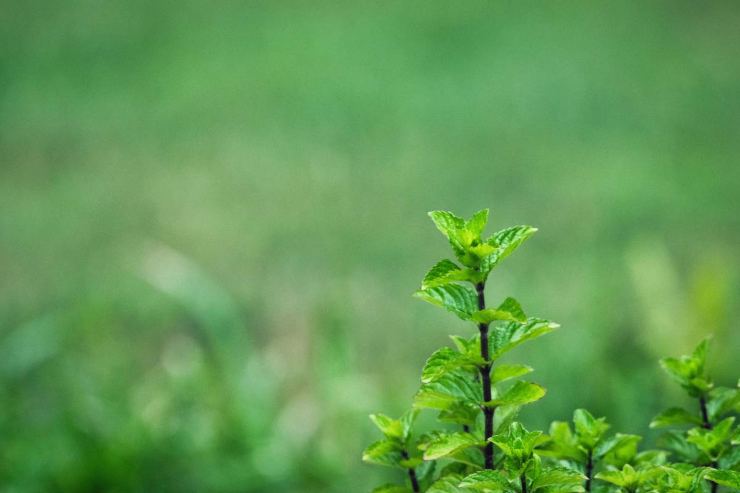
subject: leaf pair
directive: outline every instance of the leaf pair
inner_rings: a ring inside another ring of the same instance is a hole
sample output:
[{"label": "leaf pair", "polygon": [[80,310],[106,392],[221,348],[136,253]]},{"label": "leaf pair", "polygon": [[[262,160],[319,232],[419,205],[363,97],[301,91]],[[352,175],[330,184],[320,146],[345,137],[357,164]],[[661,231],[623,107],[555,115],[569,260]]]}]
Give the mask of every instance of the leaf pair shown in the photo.
[{"label": "leaf pair", "polygon": [[[708,422],[714,422],[730,413],[740,413],[740,390],[736,388],[716,387],[709,391],[705,396],[705,402]],[[703,425],[702,417],[697,413],[691,413],[683,408],[673,407],[662,412],[652,419],[650,426],[652,428],[659,428],[673,426],[682,426],[686,425],[699,426]]]},{"label": "leaf pair", "polygon": [[474,473],[466,477],[461,481],[460,486],[474,491],[519,492],[522,482],[527,484],[527,491],[547,493],[553,493],[580,492],[584,491],[583,484],[584,477],[578,472],[562,467],[543,467],[541,460],[535,453],[535,448],[544,440],[540,431],[528,431],[519,423],[514,422],[505,433],[496,435],[490,439],[504,454],[504,464],[502,470],[486,470]]},{"label": "leaf pair", "polygon": [[577,409],[573,415],[575,434],[567,422],[554,421],[551,425],[548,440],[540,449],[541,454],[576,461],[584,464],[590,456],[592,461],[597,461],[612,453],[631,454],[632,449],[636,454],[636,445],[640,440],[640,436],[617,434],[607,439],[605,435],[609,428],[604,418],[596,418],[590,413],[584,409]]},{"label": "leaf pair", "polygon": [[411,437],[412,426],[418,414],[415,409],[406,413],[400,419],[394,419],[382,414],[376,414],[370,415],[371,420],[384,435],[384,439],[376,442],[367,447],[363,454],[364,462],[393,467],[408,468],[417,466],[419,461],[409,458],[406,451]]},{"label": "leaf pair", "polygon": [[[497,232],[486,240],[482,240],[482,234],[488,221],[489,209],[484,209],[477,212],[467,221],[448,211],[433,211],[428,214],[436,226],[448,239],[458,261],[470,270],[462,278],[449,280],[468,280],[474,283],[483,282],[491,270],[538,230],[529,226],[516,226]],[[450,262],[445,266],[450,267]],[[449,269],[448,274],[453,271]]]},{"label": "leaf pair", "polygon": [[[448,347],[444,347],[434,352],[427,360],[422,371],[422,383],[429,383],[437,381],[445,375],[460,370],[466,370],[474,373],[484,362],[479,353],[478,344],[479,339],[478,335],[472,341],[453,336],[453,340],[457,347],[457,351]],[[533,369],[527,365],[519,364],[499,364],[492,369],[490,376],[491,383],[495,384],[530,373]]]},{"label": "leaf pair", "polygon": [[663,369],[691,395],[697,397],[702,395],[712,389],[713,383],[705,374],[706,357],[709,341],[709,339],[704,339],[695,349],[691,355],[685,355],[678,358],[669,357],[661,359],[660,363]]}]

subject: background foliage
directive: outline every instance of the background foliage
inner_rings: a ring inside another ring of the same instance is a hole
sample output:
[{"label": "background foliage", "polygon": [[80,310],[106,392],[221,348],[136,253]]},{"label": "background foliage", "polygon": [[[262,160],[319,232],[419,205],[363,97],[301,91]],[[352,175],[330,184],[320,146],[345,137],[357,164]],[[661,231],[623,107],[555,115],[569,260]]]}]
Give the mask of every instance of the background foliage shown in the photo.
[{"label": "background foliage", "polygon": [[740,139],[740,9],[735,2],[570,3],[322,2],[64,2],[9,0],[0,11],[0,492],[63,491],[284,491],[305,492],[360,491],[384,474],[360,463],[360,450],[375,436],[366,414],[379,409],[397,416],[416,388],[424,357],[462,329],[409,296],[441,247],[425,211],[446,208],[466,214],[490,205],[492,228],[522,223],[540,226],[539,234],[491,280],[491,296],[510,294],[562,324],[563,329],[523,352],[550,393],[522,418],[531,429],[569,418],[573,408],[586,407],[624,432],[647,433],[648,420],[669,402],[688,403],[657,366],[659,356],[685,354],[707,333],[715,333],[710,369],[719,384],[733,385],[740,337],[733,315],[740,304],[740,203]]}]

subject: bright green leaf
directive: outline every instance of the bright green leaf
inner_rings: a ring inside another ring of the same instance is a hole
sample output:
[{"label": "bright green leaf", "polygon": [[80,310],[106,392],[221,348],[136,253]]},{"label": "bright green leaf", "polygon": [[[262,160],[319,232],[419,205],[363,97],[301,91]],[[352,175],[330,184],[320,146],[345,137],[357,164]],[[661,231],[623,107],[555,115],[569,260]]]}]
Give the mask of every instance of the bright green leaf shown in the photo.
[{"label": "bright green leaf", "polygon": [[685,355],[678,358],[664,358],[660,360],[661,367],[676,381],[693,396],[697,396],[702,395],[713,387],[712,382],[705,377],[704,370],[709,340],[705,338],[696,348],[691,355]]},{"label": "bright green leaf", "polygon": [[740,472],[729,470],[720,470],[714,469],[707,472],[705,476],[708,479],[720,485],[740,490]]},{"label": "bright green leaf", "polygon": [[457,352],[450,348],[444,347],[434,352],[427,360],[422,371],[422,383],[428,383],[433,382],[439,379],[446,374],[462,368],[474,369],[476,363],[468,358],[463,354]]},{"label": "bright green leaf", "polygon": [[609,427],[604,418],[596,418],[584,409],[578,409],[574,411],[573,420],[575,427],[575,431],[580,443],[587,449],[593,449],[600,440]]},{"label": "bright green leaf", "polygon": [[731,412],[740,413],[740,390],[736,388],[732,388],[718,387],[709,392],[707,404],[707,408],[709,420],[713,422],[722,417],[726,414]]},{"label": "bright green leaf", "polygon": [[487,324],[496,321],[514,321],[523,323],[526,322],[526,316],[519,302],[513,298],[509,297],[504,300],[499,307],[492,309],[486,309],[474,312],[472,318],[475,322]]},{"label": "bright green leaf", "polygon": [[540,399],[546,394],[546,390],[538,384],[528,382],[518,381],[501,395],[493,399],[485,405],[491,406],[510,405],[522,405],[536,401]]},{"label": "bright green leaf", "polygon": [[428,214],[440,232],[449,238],[451,234],[454,236],[458,230],[465,228],[465,221],[461,218],[450,212],[446,211],[430,211]]},{"label": "bright green leaf", "polygon": [[533,368],[529,366],[520,364],[499,364],[492,368],[490,376],[492,384],[498,383],[512,378],[516,378],[527,374],[533,371]]},{"label": "bright green leaf", "polygon": [[558,328],[558,324],[543,319],[531,318],[524,323],[514,322],[510,322],[504,325],[494,327],[489,336],[490,354],[493,359],[497,359],[505,353],[525,342],[534,339],[550,332]]},{"label": "bright green leaf", "polygon": [[371,414],[370,418],[378,428],[386,437],[393,438],[397,438],[401,439],[403,436],[403,429],[400,420],[393,419],[383,414],[377,413],[379,414]]},{"label": "bright green leaf", "polygon": [[525,462],[532,456],[534,449],[541,441],[542,432],[538,431],[528,431],[520,422],[513,422],[506,433],[500,433],[490,438],[490,441],[496,445],[507,457],[518,460],[520,464]]},{"label": "bright green leaf", "polygon": [[426,493],[460,493],[463,491],[458,486],[464,477],[459,474],[448,474],[440,478],[432,484]]},{"label": "bright green leaf", "polygon": [[450,260],[445,259],[437,263],[428,271],[423,280],[421,286],[422,290],[447,284],[456,281],[461,281],[468,280],[469,276],[468,272],[462,269]]},{"label": "bright green leaf", "polygon": [[415,293],[415,296],[434,305],[440,306],[455,314],[460,318],[464,320],[470,320],[472,313],[477,310],[477,294],[469,287],[457,284],[447,284],[445,285],[420,290]]},{"label": "bright green leaf", "polygon": [[612,464],[616,458],[623,457],[630,459],[634,457],[637,453],[637,445],[643,438],[638,435],[624,434],[618,433],[608,439],[599,441],[593,452],[594,458],[598,460],[610,453]]},{"label": "bright green leaf", "polygon": [[454,432],[456,433],[447,433],[439,435],[435,440],[427,444],[427,448],[424,452],[424,460],[433,460],[453,455],[467,448],[477,446],[482,446],[484,443],[477,438],[471,433]]},{"label": "bright green leaf", "polygon": [[531,489],[533,493],[539,490],[544,490],[550,493],[556,493],[581,492],[585,491],[583,484],[587,477],[573,470],[562,467],[551,467],[541,472],[533,481]]},{"label": "bright green leaf", "polygon": [[381,465],[395,467],[401,467],[399,463],[403,460],[402,453],[402,447],[397,441],[385,439],[385,440],[377,441],[365,449],[362,459],[366,462]]},{"label": "bright green leaf", "polygon": [[480,385],[471,374],[460,371],[447,373],[434,382],[422,385],[415,397],[414,406],[417,408],[428,408],[441,410],[445,410],[461,404],[477,407],[482,400],[482,391]]},{"label": "bright green leaf", "polygon": [[674,454],[683,461],[691,463],[698,463],[702,458],[702,453],[696,445],[689,442],[684,434],[676,430],[672,430],[665,433],[659,438],[658,444],[661,448],[665,448]]},{"label": "bright green leaf", "polygon": [[465,225],[465,229],[471,232],[475,237],[479,238],[483,232],[488,221],[489,209],[485,208],[477,212],[472,216],[470,220],[466,221]]},{"label": "bright green leaf", "polygon": [[654,417],[650,425],[651,428],[655,428],[679,425],[701,425],[703,421],[699,417],[681,408],[674,407],[666,410]]},{"label": "bright green leaf", "polygon": [[477,491],[494,492],[492,493],[503,492],[510,492],[514,491],[511,487],[508,479],[502,472],[494,470],[483,470],[467,476],[459,483],[459,487],[468,488]]},{"label": "bright green leaf", "polygon": [[579,445],[577,437],[574,435],[569,424],[565,422],[557,421],[551,423],[549,430],[549,440],[543,444],[537,449],[540,455],[555,457],[559,459],[566,459],[578,462],[584,462],[587,458],[585,451]]},{"label": "bright green leaf", "polygon": [[497,249],[491,255],[484,259],[481,266],[481,270],[488,273],[504,259],[512,253],[523,243],[535,233],[538,229],[528,226],[514,226],[497,232],[485,242]]},{"label": "bright green leaf", "polygon": [[734,417],[729,417],[717,424],[713,429],[695,428],[688,431],[687,437],[687,441],[695,445],[710,457],[715,458],[721,452],[722,448],[728,446],[733,432]]}]

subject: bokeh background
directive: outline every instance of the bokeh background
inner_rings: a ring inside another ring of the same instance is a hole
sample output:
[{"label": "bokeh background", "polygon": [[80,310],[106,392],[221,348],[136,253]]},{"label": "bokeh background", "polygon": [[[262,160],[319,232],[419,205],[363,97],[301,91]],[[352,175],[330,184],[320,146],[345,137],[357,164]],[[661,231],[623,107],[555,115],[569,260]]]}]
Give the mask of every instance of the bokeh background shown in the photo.
[{"label": "bokeh background", "polygon": [[360,463],[361,448],[378,436],[365,416],[376,411],[399,415],[411,401],[425,357],[452,333],[469,334],[472,328],[410,297],[427,268],[449,251],[425,214],[430,209],[449,209],[465,215],[490,206],[493,229],[523,223],[540,227],[539,234],[498,269],[491,280],[490,299],[516,296],[530,313],[557,320],[564,328],[509,357],[532,365],[549,395],[521,415],[527,426],[542,427],[582,406],[609,418],[617,430],[652,435],[646,425],[659,407],[683,403],[681,391],[660,373],[658,357],[686,353],[705,335],[714,334],[710,368],[718,381],[731,386],[738,377],[740,272],[740,6],[738,2],[227,2],[6,0],[0,4],[0,492],[365,492],[389,473]]}]

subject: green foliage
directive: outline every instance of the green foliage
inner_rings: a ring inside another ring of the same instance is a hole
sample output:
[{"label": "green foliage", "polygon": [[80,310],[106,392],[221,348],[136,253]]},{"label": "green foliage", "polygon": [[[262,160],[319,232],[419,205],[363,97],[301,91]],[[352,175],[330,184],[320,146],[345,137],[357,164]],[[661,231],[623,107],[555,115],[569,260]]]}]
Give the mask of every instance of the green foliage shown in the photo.
[{"label": "green foliage", "polygon": [[423,456],[425,460],[432,460],[452,456],[463,450],[471,447],[480,446],[483,444],[482,438],[476,436],[472,433],[456,432],[452,433],[441,433],[426,445]]},{"label": "green foliage", "polygon": [[697,400],[699,411],[694,414],[680,408],[670,408],[656,416],[651,423],[650,427],[667,427],[671,426],[690,427],[686,430],[672,430],[661,436],[661,442],[677,459],[695,467],[689,471],[683,470],[672,473],[673,481],[678,483],[687,491],[697,488],[696,483],[701,484],[701,478],[726,486],[732,486],[726,482],[736,474],[735,470],[740,462],[740,451],[733,437],[737,436],[738,430],[734,414],[738,413],[738,388],[716,387],[706,370],[707,355],[709,347],[709,340],[705,338],[690,355],[685,355],[678,358],[665,358],[661,360],[661,366],[691,397]]},{"label": "green foliage", "polygon": [[685,355],[678,358],[674,358],[670,357],[661,359],[660,363],[664,370],[685,389],[693,396],[698,396],[702,395],[711,389],[713,385],[711,381],[707,379],[704,371],[705,367],[707,350],[709,341],[706,339],[699,344],[691,355]]},{"label": "green foliage", "polygon": [[650,486],[653,481],[663,473],[662,469],[653,467],[641,468],[636,468],[629,464],[625,464],[621,470],[609,470],[598,473],[596,478],[614,485],[618,486],[620,492],[635,492],[650,491]]},{"label": "green foliage", "polygon": [[491,335],[489,340],[491,357],[496,359],[523,343],[534,339],[551,332],[559,327],[559,324],[542,319],[534,318],[529,318],[524,323],[516,322],[510,322],[497,328]]},{"label": "green foliage", "polygon": [[418,413],[415,409],[406,413],[400,419],[394,419],[382,414],[374,414],[369,417],[381,432],[385,438],[370,445],[363,453],[363,461],[378,465],[402,468],[414,467],[419,460],[409,455],[409,443],[411,439],[412,428]]},{"label": "green foliage", "polygon": [[420,290],[415,293],[418,298],[438,306],[440,306],[455,314],[463,320],[470,320],[477,307],[477,298],[475,292],[469,287],[457,284],[446,284]]},{"label": "green foliage", "polygon": [[[433,352],[422,368],[421,385],[414,398],[413,411],[397,421],[380,414],[370,416],[386,437],[365,450],[364,460],[407,470],[410,478],[423,474],[424,481],[411,481],[411,492],[452,493],[460,492],[557,493],[596,491],[603,493],[697,493],[716,492],[719,486],[737,488],[740,457],[735,417],[740,401],[737,388],[716,387],[706,372],[708,340],[703,340],[691,355],[659,361],[664,370],[698,401],[700,414],[673,406],[655,417],[650,424],[651,428],[688,427],[685,431],[669,430],[661,439],[666,450],[638,450],[642,436],[619,433],[609,434],[610,426],[604,417],[596,417],[583,408],[574,410],[572,423],[553,421],[548,436],[537,430],[530,431],[514,419],[521,407],[543,398],[547,391],[540,385],[519,379],[533,371],[532,367],[518,363],[498,363],[499,359],[520,345],[555,330],[559,325],[541,318],[528,317],[518,300],[509,297],[494,308],[486,308],[484,290],[491,271],[537,230],[526,226],[509,227],[483,240],[489,210],[481,210],[467,220],[443,210],[429,213],[435,225],[447,238],[460,266],[447,258],[435,264],[425,276],[416,297],[447,310],[475,326],[478,332],[471,336],[451,336],[455,348],[443,347]],[[435,410],[441,427],[429,431],[413,443],[410,430],[417,410]],[[410,491],[407,486],[386,485],[380,492]],[[667,462],[672,453],[679,462]]]},{"label": "green foliage", "polygon": [[735,489],[740,491],[740,472],[733,470],[717,470],[711,469],[706,472],[705,477],[710,480],[720,485]]},{"label": "green foliage", "polygon": [[515,384],[503,392],[498,396],[493,398],[489,403],[485,403],[485,405],[497,407],[497,406],[514,405],[522,405],[534,402],[542,398],[546,394],[546,390],[541,386],[537,384],[529,382],[517,381]]}]

